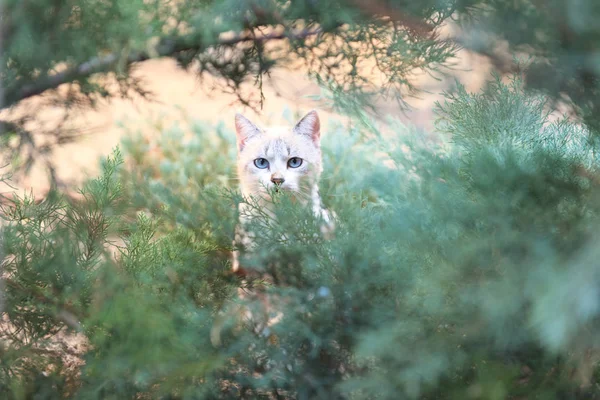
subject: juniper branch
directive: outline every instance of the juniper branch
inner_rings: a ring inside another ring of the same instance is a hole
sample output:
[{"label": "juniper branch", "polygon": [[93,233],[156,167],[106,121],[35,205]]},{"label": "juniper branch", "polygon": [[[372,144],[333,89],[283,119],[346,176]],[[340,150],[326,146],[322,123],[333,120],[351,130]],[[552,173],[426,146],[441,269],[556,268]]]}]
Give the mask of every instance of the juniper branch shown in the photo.
[{"label": "juniper branch", "polygon": [[[285,32],[266,34],[259,36],[249,33],[238,34],[232,38],[220,40],[213,44],[208,45],[198,41],[191,44],[188,38],[167,39],[158,44],[152,51],[140,51],[129,55],[124,62],[128,65],[158,57],[169,57],[185,51],[200,51],[215,46],[231,46],[245,42],[264,43],[273,40],[281,40],[285,39],[296,40],[302,40],[322,33],[322,28],[314,28],[301,30],[293,33]],[[10,93],[6,93],[6,98],[10,100],[5,104],[0,105],[0,109],[28,98],[37,95],[66,83],[90,76],[96,73],[108,71],[113,66],[120,61],[121,54],[117,53],[112,53],[105,56],[95,58],[50,76],[43,77],[14,90]]]}]

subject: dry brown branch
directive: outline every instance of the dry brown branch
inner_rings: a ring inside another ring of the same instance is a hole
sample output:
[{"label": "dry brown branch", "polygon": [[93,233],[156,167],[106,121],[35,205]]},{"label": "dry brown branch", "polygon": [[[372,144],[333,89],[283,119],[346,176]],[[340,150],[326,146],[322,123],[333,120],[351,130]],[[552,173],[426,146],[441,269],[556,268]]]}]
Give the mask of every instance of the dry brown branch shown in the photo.
[{"label": "dry brown branch", "polygon": [[393,21],[401,25],[420,36],[426,38],[430,38],[435,28],[425,22],[409,15],[399,10],[392,8],[378,0],[349,0],[350,3],[362,12],[369,15],[376,15],[384,17],[388,17]]},{"label": "dry brown branch", "polygon": [[[95,73],[106,71],[120,61],[120,53],[112,53],[105,56],[95,58],[83,63],[69,68],[59,73],[41,78],[17,89],[6,96],[14,103],[56,88],[65,83],[71,82],[77,79],[87,77]],[[157,57],[164,57],[187,51],[198,51],[213,46],[231,46],[245,42],[263,43],[268,41],[285,39],[300,40],[316,35],[322,32],[320,28],[302,30],[294,33],[286,32],[267,34],[260,36],[248,33],[240,34],[228,39],[221,40],[210,46],[203,44],[190,44],[184,37],[177,40],[164,41],[158,44],[152,53]],[[152,57],[148,51],[131,53],[127,58],[126,64],[130,65],[134,63],[148,60]]]}]

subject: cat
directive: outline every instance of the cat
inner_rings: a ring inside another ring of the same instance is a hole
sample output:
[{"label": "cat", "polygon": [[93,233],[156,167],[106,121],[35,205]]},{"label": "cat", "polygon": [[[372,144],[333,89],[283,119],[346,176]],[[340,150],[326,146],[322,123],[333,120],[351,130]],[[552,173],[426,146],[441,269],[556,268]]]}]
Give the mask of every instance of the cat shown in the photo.
[{"label": "cat", "polygon": [[[281,190],[290,192],[302,205],[310,205],[315,216],[321,218],[324,223],[321,230],[325,237],[329,237],[333,232],[334,226],[330,212],[323,207],[319,192],[318,183],[323,169],[320,139],[320,122],[318,113],[314,110],[309,112],[292,127],[274,127],[261,129],[241,114],[236,114],[235,121],[238,153],[237,162],[237,170],[240,183],[240,190],[243,197],[255,199],[268,215],[269,192]],[[252,213],[247,203],[240,203],[240,220],[235,234],[234,247],[241,246],[246,249],[252,248],[252,238],[244,231],[244,226]],[[243,274],[240,264],[239,249],[233,251],[233,272]]]},{"label": "cat", "polygon": [[[331,237],[335,227],[333,219],[334,215],[324,208],[321,201],[318,185],[323,168],[320,139],[320,121],[317,112],[313,110],[308,113],[292,127],[274,127],[261,129],[241,114],[236,114],[235,121],[238,154],[237,161],[237,169],[241,194],[244,199],[252,199],[265,215],[274,217],[269,207],[271,192],[286,191],[305,206],[310,206],[315,216],[323,221],[321,232],[326,239]],[[256,333],[269,337],[269,327],[279,322],[283,314],[274,311],[268,296],[265,296],[260,288],[250,289],[241,287],[238,293],[240,298],[254,298],[262,304],[262,310],[255,313],[246,308],[241,308],[244,319],[252,324]],[[245,202],[239,204],[239,222],[236,228],[232,261],[233,272],[244,279],[261,274],[244,268],[240,265],[240,247],[245,251],[253,251],[253,238],[244,228],[256,209]],[[214,329],[214,343],[218,343],[218,328]],[[270,281],[269,275],[262,274],[263,281]]]}]

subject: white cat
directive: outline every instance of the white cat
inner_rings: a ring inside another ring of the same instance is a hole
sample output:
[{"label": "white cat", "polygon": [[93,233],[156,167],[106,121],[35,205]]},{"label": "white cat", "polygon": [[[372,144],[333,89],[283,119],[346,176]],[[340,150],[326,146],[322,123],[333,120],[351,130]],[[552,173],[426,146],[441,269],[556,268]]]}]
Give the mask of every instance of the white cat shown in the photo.
[{"label": "white cat", "polygon": [[[323,208],[318,188],[318,183],[322,169],[322,159],[320,143],[320,121],[316,111],[311,111],[292,128],[284,127],[259,128],[239,113],[235,119],[238,153],[237,167],[241,192],[244,198],[255,198],[268,214],[269,192],[275,190],[290,191],[300,203],[306,205],[310,202],[314,215],[322,218],[324,222],[322,233],[326,235],[333,231],[333,222],[328,211]],[[243,202],[240,206],[240,223],[236,231],[235,245],[248,249],[252,247],[252,240],[244,230],[244,224],[251,215],[250,207]],[[233,252],[233,271],[240,271],[239,258],[239,250]]]},{"label": "white cat", "polygon": [[[322,207],[318,184],[322,169],[322,161],[320,141],[320,121],[316,111],[311,111],[293,127],[274,127],[263,129],[259,128],[242,115],[236,114],[235,121],[238,152],[237,167],[241,193],[245,199],[253,199],[253,203],[258,205],[263,214],[273,217],[270,207],[270,194],[279,190],[287,191],[297,199],[299,203],[305,206],[310,205],[315,216],[322,218],[324,223],[321,229],[322,234],[326,237],[333,232],[334,224],[329,212]],[[249,290],[240,287],[239,294],[240,298],[252,298],[262,303],[262,309],[254,313],[246,306],[234,305],[231,311],[254,326],[254,331],[258,334],[272,338],[268,328],[280,321],[282,314],[271,306],[270,297],[265,295],[260,288]],[[240,217],[235,233],[232,269],[237,275],[246,278],[252,275],[257,276],[256,271],[248,271],[240,265],[240,246],[245,253],[253,250],[253,239],[244,227],[255,215],[256,208],[242,202],[239,207]],[[217,319],[211,331],[211,341],[217,346],[220,342],[220,331],[226,314]],[[262,275],[263,280],[270,280],[268,276]],[[277,303],[281,304],[282,299],[278,299]]]}]

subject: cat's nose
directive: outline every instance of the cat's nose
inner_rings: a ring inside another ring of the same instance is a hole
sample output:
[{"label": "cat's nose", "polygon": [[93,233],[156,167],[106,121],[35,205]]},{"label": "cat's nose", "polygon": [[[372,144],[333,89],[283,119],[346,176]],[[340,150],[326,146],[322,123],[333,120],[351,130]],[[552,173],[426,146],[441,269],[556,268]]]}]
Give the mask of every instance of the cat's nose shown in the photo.
[{"label": "cat's nose", "polygon": [[285,181],[283,177],[281,175],[277,174],[273,174],[271,177],[271,182],[277,185],[281,185]]}]

